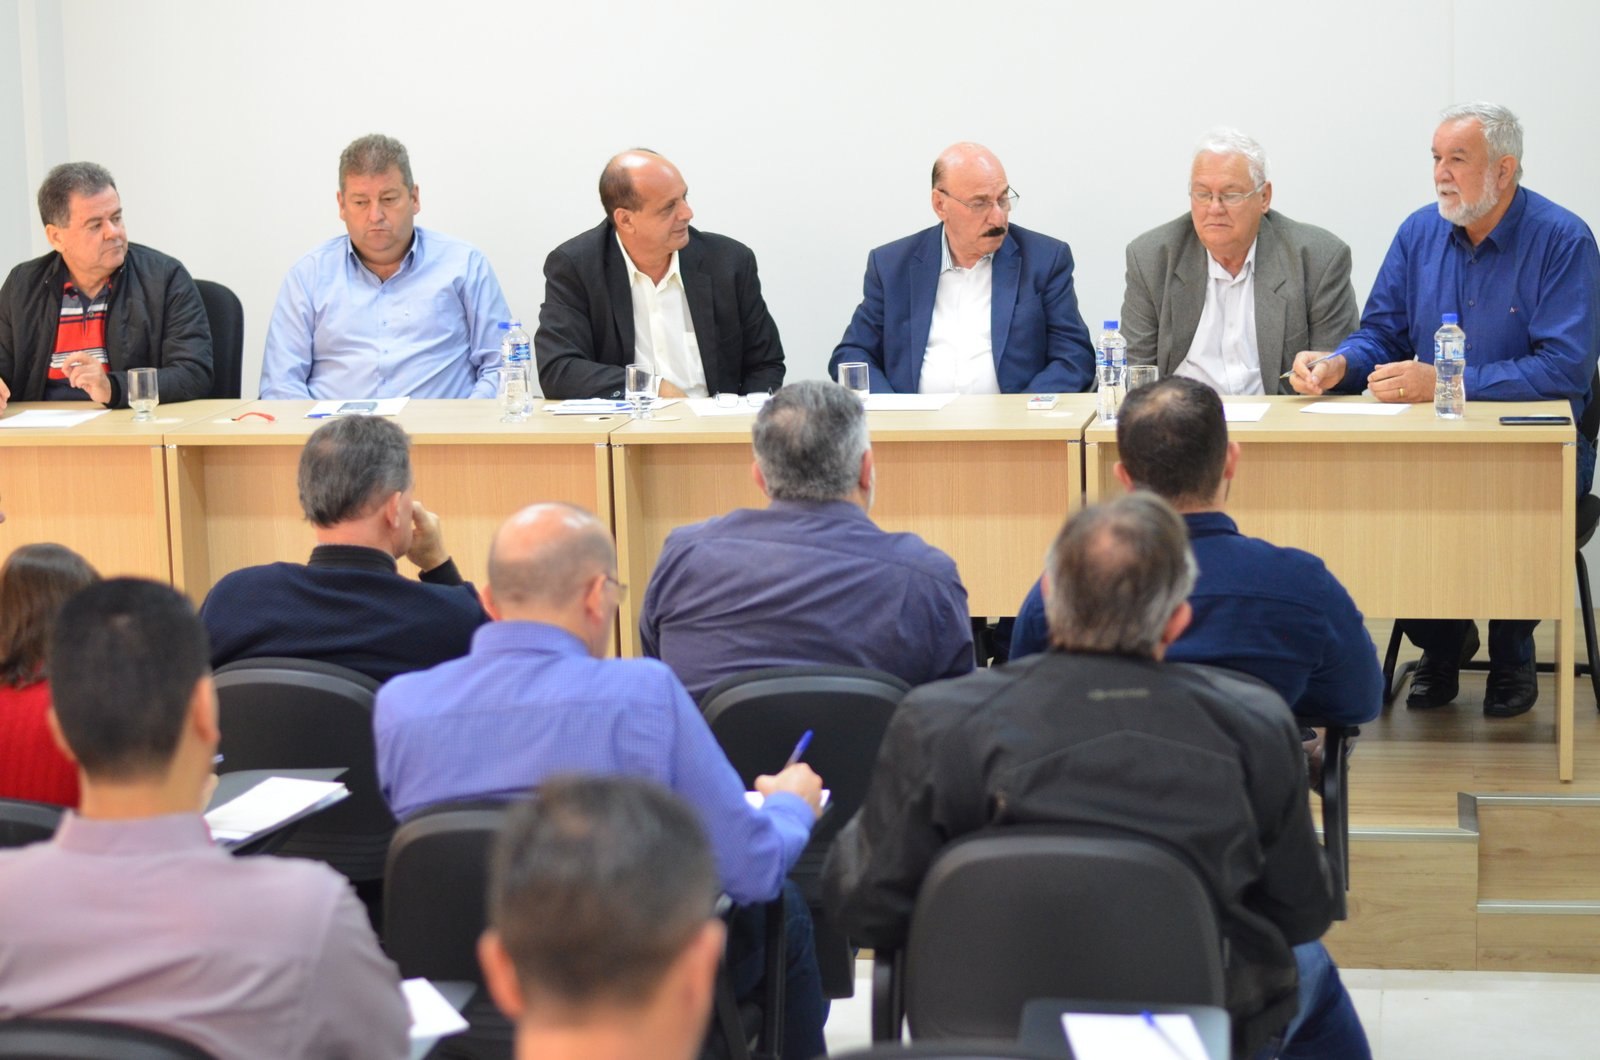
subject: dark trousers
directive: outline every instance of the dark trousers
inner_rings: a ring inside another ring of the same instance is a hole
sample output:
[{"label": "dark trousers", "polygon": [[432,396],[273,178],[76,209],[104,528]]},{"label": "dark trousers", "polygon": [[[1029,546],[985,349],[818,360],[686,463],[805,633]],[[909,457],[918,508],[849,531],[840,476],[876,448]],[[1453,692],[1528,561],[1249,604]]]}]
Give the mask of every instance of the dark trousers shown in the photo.
[{"label": "dark trousers", "polygon": [[[796,884],[786,880],[783,888],[785,946],[784,1032],[781,1047],[784,1058],[813,1058],[827,1055],[823,1030],[830,1007],[822,992],[810,912]],[[765,973],[765,905],[740,906],[731,916],[728,958],[734,992],[739,1001],[758,999]]]}]

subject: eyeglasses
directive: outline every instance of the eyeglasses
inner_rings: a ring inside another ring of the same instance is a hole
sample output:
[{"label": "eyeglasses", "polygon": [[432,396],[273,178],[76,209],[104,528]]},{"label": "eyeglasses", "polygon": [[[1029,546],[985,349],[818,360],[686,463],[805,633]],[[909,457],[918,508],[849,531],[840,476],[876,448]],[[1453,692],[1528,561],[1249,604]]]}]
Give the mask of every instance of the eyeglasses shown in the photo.
[{"label": "eyeglasses", "polygon": [[1265,183],[1257,186],[1248,192],[1230,192],[1215,194],[1208,189],[1200,187],[1190,187],[1190,197],[1195,204],[1203,206],[1210,206],[1214,200],[1219,201],[1226,207],[1235,207],[1262,191]]},{"label": "eyeglasses", "polygon": [[606,582],[611,584],[616,587],[619,604],[626,600],[628,592],[628,585],[621,582],[614,576],[608,574],[604,576]]},{"label": "eyeglasses", "polygon": [[986,199],[978,199],[970,202],[956,197],[941,188],[937,189],[940,193],[957,202],[976,214],[985,214],[997,206],[1004,212],[1009,213],[1021,195],[1012,188],[1008,186],[1000,197],[994,200]]}]

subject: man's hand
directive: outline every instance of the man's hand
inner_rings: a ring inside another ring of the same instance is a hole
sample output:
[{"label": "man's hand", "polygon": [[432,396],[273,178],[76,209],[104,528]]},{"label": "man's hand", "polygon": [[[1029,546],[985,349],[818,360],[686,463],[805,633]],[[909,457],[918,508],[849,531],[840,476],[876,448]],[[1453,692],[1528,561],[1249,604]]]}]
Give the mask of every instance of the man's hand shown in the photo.
[{"label": "man's hand", "polygon": [[10,391],[3,379],[0,379],[0,411],[4,410],[10,398]]},{"label": "man's hand", "polygon": [[1345,356],[1337,355],[1313,367],[1310,363],[1327,356],[1327,352],[1311,351],[1301,351],[1295,357],[1290,382],[1293,389],[1298,393],[1315,396],[1320,395],[1331,389],[1341,381],[1347,369],[1347,362]]},{"label": "man's hand", "polygon": [[416,565],[420,571],[427,572],[441,565],[449,559],[449,554],[443,543],[438,515],[427,510],[420,502],[413,500],[411,513],[413,528],[413,537],[410,549],[406,552],[406,558]]},{"label": "man's hand", "polygon": [[659,385],[658,396],[664,398],[684,398],[687,396],[684,391],[679,388],[674,384],[662,377]]},{"label": "man's hand", "polygon": [[775,775],[761,775],[754,778],[755,789],[765,797],[777,792],[786,792],[799,796],[809,805],[815,815],[820,816],[822,780],[807,764],[801,762],[787,767]]},{"label": "man's hand", "polygon": [[72,355],[64,362],[63,367],[67,381],[71,386],[83,390],[90,399],[103,405],[109,405],[111,398],[110,382],[102,365],[94,358],[82,353]]},{"label": "man's hand", "polygon": [[1368,376],[1367,385],[1374,397],[1383,402],[1392,403],[1423,403],[1433,401],[1436,379],[1436,374],[1433,365],[1413,359],[1388,363],[1378,367]]}]

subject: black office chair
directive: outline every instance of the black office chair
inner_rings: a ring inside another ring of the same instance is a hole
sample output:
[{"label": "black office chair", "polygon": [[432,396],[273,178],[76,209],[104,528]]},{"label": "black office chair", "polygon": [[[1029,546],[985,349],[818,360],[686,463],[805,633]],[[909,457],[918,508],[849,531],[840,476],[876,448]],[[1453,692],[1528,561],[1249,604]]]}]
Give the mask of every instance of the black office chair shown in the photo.
[{"label": "black office chair", "polygon": [[0,798],[0,848],[18,847],[50,839],[54,834],[65,812],[62,807],[33,801]]},{"label": "black office chair", "polygon": [[814,828],[810,842],[791,873],[812,910],[824,993],[833,998],[850,997],[854,990],[853,961],[847,939],[832,923],[820,898],[821,865],[836,835],[862,805],[888,720],[911,686],[897,677],[869,669],[816,665],[760,669],[723,680],[707,692],[701,705],[708,725],[748,788],[756,776],[781,769],[801,735],[809,729],[815,735],[804,757],[830,789],[830,807]]},{"label": "black office chair", "polygon": [[222,773],[249,769],[345,767],[343,782],[351,791],[351,797],[306,821],[276,853],[325,861],[357,883],[380,880],[395,822],[378,788],[372,722],[373,701],[378,682],[363,674],[329,663],[283,658],[261,658],[234,662],[217,669],[215,682],[220,706]]},{"label": "black office chair", "polygon": [[211,332],[213,351],[213,378],[210,398],[241,398],[242,380],[242,361],[244,336],[242,304],[236,295],[223,284],[205,280],[194,280],[200,294]]},{"label": "black office chair", "polygon": [[490,849],[505,819],[508,806],[480,800],[439,805],[413,816],[396,829],[387,854],[384,891],[383,946],[403,978],[424,977],[438,981],[471,981],[477,988],[462,1011],[470,1030],[440,1041],[429,1056],[481,1060],[511,1057],[515,1030],[499,1011],[486,991],[477,957],[476,944],[487,922],[486,899]]},{"label": "black office chair", "polygon": [[918,893],[905,949],[875,953],[872,1031],[874,1041],[899,1041],[903,1016],[917,1039],[1014,1038],[1027,1000],[1053,996],[1160,1004],[1222,1005],[1226,994],[1218,915],[1202,881],[1180,856],[1141,838],[1072,835],[1050,827],[1020,826],[976,835],[952,844],[935,860]]},{"label": "black office chair", "polygon": [[[1574,664],[1575,676],[1588,676],[1600,710],[1600,639],[1597,635],[1594,607],[1588,569],[1583,550],[1600,526],[1600,498],[1591,493],[1578,499],[1576,509],[1575,548],[1575,568],[1587,661]],[[1418,666],[1415,659],[1397,667],[1397,661],[1404,635],[1398,621],[1393,627],[1385,653],[1383,669],[1386,707],[1392,705],[1400,690]],[[1590,385],[1591,399],[1584,409],[1577,425],[1577,431],[1593,445],[1600,441],[1600,369]],[[1470,660],[1462,665],[1461,670],[1480,672],[1491,668],[1487,658]],[[1555,673],[1554,660],[1535,663],[1539,673]]]},{"label": "black office chair", "polygon": [[1319,794],[1322,808],[1323,843],[1329,865],[1335,879],[1337,906],[1334,919],[1343,921],[1348,915],[1346,893],[1350,888],[1349,843],[1349,766],[1355,740],[1361,733],[1360,726],[1336,724],[1320,718],[1296,716],[1302,726],[1325,729],[1323,766],[1321,776],[1312,789]]},{"label": "black office chair", "polygon": [[0,1058],[7,1060],[212,1060],[212,1054],[186,1041],[150,1030],[112,1023],[84,1020],[19,1018],[0,1021]]}]

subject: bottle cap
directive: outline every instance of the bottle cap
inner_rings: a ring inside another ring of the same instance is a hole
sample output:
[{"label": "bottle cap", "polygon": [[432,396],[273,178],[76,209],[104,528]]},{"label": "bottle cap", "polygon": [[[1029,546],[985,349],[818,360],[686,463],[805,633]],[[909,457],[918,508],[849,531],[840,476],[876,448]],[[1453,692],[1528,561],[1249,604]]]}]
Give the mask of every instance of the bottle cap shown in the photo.
[{"label": "bottle cap", "polygon": [[501,322],[497,325],[500,330],[508,330],[521,327],[521,321],[513,319],[511,322]]},{"label": "bottle cap", "polygon": [[1442,316],[1442,324],[1447,325],[1457,325],[1459,318],[1457,313],[1444,313]]},{"label": "bottle cap", "polygon": [[1117,330],[1119,326],[1119,321],[1115,319],[1104,320],[1103,326],[1105,330]]}]

